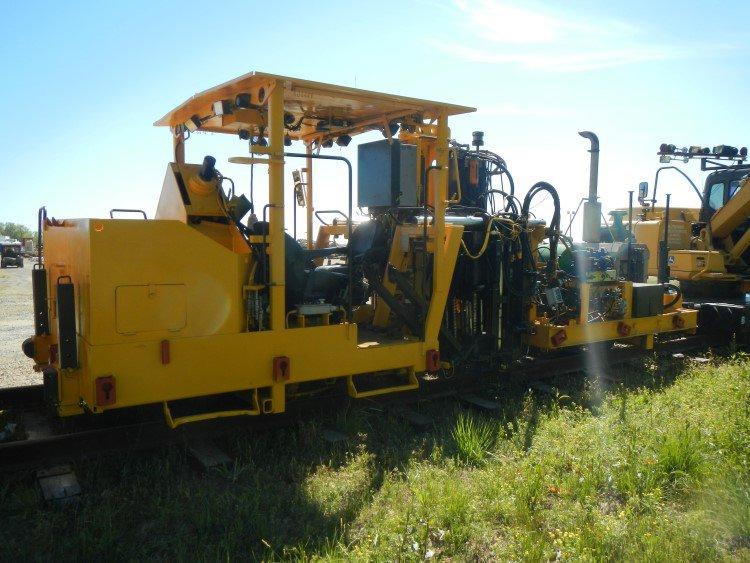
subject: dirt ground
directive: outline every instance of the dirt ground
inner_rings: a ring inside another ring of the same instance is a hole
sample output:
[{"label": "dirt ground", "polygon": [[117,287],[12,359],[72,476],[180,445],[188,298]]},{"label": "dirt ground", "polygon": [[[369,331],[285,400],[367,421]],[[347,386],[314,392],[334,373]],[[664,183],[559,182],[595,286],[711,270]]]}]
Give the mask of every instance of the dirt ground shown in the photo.
[{"label": "dirt ground", "polygon": [[32,368],[33,363],[21,352],[21,343],[27,337],[33,334],[33,315],[31,273],[32,262],[27,260],[24,268],[10,268],[0,269],[0,387],[11,387],[41,383],[41,375],[34,372]]}]

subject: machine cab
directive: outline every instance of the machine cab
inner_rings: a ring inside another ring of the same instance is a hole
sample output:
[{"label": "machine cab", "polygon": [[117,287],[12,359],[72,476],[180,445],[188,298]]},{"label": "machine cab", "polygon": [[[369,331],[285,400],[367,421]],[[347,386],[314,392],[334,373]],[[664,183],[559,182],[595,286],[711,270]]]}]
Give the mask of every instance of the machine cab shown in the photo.
[{"label": "machine cab", "polygon": [[706,178],[700,215],[701,222],[707,222],[715,212],[726,204],[735,194],[741,183],[742,179],[750,173],[750,166],[742,166],[744,167],[732,168],[713,172]]}]

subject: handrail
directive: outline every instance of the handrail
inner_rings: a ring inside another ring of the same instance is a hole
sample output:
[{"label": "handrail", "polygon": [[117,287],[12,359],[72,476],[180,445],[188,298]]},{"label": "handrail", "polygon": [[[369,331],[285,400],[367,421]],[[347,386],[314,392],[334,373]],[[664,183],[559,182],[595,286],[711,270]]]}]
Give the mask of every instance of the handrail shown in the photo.
[{"label": "handrail", "polygon": [[137,213],[143,215],[144,220],[148,219],[145,211],[138,209],[115,208],[110,210],[109,215],[110,213],[110,218],[114,218],[114,212],[123,213]]},{"label": "handrail", "polygon": [[324,225],[329,226],[329,224],[320,217],[319,214],[336,214],[340,215],[347,221],[349,221],[349,217],[341,211],[333,209],[335,210],[320,210],[314,212],[316,218]]},{"label": "handrail", "polygon": [[[352,217],[353,205],[353,171],[351,162],[346,158],[342,156],[301,153],[289,153],[285,152],[283,157],[303,158],[307,159],[334,160],[346,163],[348,174],[348,217]],[[347,247],[347,263],[350,267],[347,268],[348,272],[347,289],[347,321],[351,323],[353,304],[352,298],[353,288],[352,250],[350,243]],[[347,223],[347,240],[351,241],[352,231],[352,223],[350,219]],[[312,205],[311,201],[308,205]]]},{"label": "handrail", "polygon": [[655,207],[658,182],[660,172],[664,170],[671,169],[675,170],[679,173],[688,181],[695,191],[702,202],[703,197],[700,191],[693,181],[680,169],[674,166],[664,166],[657,169],[654,182],[654,186],[651,203],[652,203],[652,207]]},{"label": "handrail", "polygon": [[42,206],[38,211],[38,215],[37,246],[38,257],[37,266],[41,267],[43,260],[43,256],[42,252],[43,248],[43,230],[45,223],[47,219],[47,213],[46,206]]}]

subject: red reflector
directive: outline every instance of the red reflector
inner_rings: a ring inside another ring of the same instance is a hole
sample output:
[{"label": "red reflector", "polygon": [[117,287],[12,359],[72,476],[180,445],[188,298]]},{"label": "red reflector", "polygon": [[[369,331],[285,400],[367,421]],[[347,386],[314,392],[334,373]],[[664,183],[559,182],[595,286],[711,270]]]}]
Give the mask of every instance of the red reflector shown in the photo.
[{"label": "red reflector", "polygon": [[161,363],[165,365],[170,362],[170,342],[167,340],[161,340]]},{"label": "red reflector", "polygon": [[478,162],[472,158],[469,162],[469,183],[472,187],[476,187],[479,181],[478,176]]},{"label": "red reflector", "polygon": [[557,332],[551,337],[551,341],[554,346],[558,346],[562,344],[567,338],[567,334],[564,329]]},{"label": "red reflector", "polygon": [[273,357],[273,378],[275,382],[289,380],[291,371],[291,366],[290,359],[285,356]]},{"label": "red reflector", "polygon": [[115,378],[112,376],[103,376],[105,377],[100,377],[95,380],[96,394],[96,402],[97,406],[107,406],[115,404],[116,400],[116,393]]},{"label": "red reflector", "polygon": [[438,350],[431,349],[426,352],[426,359],[425,370],[429,373],[435,373],[439,371],[440,367],[440,354]]},{"label": "red reflector", "polygon": [[617,331],[619,335],[623,336],[627,336],[631,333],[632,327],[624,322],[620,321],[617,326]]},{"label": "red reflector", "polygon": [[685,324],[685,321],[683,317],[679,316],[674,316],[673,319],[673,326],[676,328],[680,328],[678,329],[684,328]]}]

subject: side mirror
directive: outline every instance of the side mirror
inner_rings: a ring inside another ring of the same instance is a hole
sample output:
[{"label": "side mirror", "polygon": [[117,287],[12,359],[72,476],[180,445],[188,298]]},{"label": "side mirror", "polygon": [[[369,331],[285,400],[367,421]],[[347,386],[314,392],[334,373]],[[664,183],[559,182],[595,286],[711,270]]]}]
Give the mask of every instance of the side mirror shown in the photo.
[{"label": "side mirror", "polygon": [[648,182],[640,182],[638,188],[638,200],[641,205],[643,205],[645,201],[648,196]]},{"label": "side mirror", "polygon": [[293,170],[292,174],[294,183],[294,193],[297,205],[300,207],[305,207],[306,203],[305,198],[304,187],[306,183],[302,178],[302,173],[305,169],[299,170]]}]

